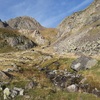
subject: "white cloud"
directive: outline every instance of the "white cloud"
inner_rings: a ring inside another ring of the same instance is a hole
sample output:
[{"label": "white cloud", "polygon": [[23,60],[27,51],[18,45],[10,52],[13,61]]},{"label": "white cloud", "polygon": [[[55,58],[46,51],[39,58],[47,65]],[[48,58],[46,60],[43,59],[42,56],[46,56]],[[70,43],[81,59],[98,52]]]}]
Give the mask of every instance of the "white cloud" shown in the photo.
[{"label": "white cloud", "polygon": [[89,3],[92,3],[90,2],[94,0],[86,0],[79,5],[73,8],[66,13],[68,13],[73,12],[77,10],[80,10],[81,7]]},{"label": "white cloud", "polygon": [[59,21],[60,21],[64,18],[70,14],[73,14],[71,13],[78,11],[76,10],[80,10],[80,8],[89,3],[92,3],[90,2],[94,0],[86,0],[77,6],[71,9],[70,10],[63,13],[59,15],[53,17],[45,20],[46,21],[42,21],[42,25],[49,27],[54,25],[52,24],[54,24]]}]

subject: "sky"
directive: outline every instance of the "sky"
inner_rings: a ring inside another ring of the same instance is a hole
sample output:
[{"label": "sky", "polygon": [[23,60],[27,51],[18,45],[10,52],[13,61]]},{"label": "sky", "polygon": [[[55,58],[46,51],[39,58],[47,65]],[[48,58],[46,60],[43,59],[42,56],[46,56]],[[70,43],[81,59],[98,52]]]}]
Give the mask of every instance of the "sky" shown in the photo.
[{"label": "sky", "polygon": [[82,10],[88,7],[94,0],[0,0],[0,19],[4,21],[6,21],[12,18],[14,18],[20,16],[29,16],[34,18],[42,25],[46,27],[56,27],[63,19],[72,14],[75,12]]}]

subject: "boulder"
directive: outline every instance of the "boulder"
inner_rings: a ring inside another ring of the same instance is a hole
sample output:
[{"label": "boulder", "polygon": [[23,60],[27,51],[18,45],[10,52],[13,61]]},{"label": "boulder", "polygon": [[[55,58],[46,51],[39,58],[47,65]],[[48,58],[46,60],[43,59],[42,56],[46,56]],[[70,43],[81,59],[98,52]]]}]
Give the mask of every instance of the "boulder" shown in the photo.
[{"label": "boulder", "polygon": [[97,60],[90,57],[89,57],[82,55],[82,56],[72,62],[71,68],[76,71],[89,69],[96,65],[97,64]]},{"label": "boulder", "polygon": [[23,96],[24,94],[24,89],[21,89],[19,93],[19,95]]},{"label": "boulder", "polygon": [[24,89],[15,87],[14,88],[13,90],[18,91],[19,95],[24,95]]},{"label": "boulder", "polygon": [[9,88],[5,88],[3,92],[4,94],[4,100],[8,99],[9,98],[11,93]]},{"label": "boulder", "polygon": [[75,84],[73,84],[69,86],[67,88],[68,93],[69,92],[77,92],[78,90],[78,86]]},{"label": "boulder", "polygon": [[18,91],[14,90],[11,90],[11,97],[13,98],[18,95]]},{"label": "boulder", "polygon": [[99,97],[100,97],[100,90],[99,90],[96,88],[92,90],[92,93]]}]

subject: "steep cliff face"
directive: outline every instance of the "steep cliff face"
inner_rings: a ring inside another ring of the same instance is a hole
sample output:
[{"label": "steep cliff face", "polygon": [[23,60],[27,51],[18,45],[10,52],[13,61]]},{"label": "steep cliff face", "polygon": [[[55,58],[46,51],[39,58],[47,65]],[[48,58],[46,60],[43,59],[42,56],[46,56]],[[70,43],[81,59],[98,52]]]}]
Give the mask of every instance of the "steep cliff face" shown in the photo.
[{"label": "steep cliff face", "polygon": [[22,16],[24,17],[19,17],[12,19],[11,19],[6,23],[10,24],[8,25],[14,29],[23,29],[34,30],[38,30],[43,29],[43,26],[40,25],[39,22],[38,22],[33,18],[26,16]]},{"label": "steep cliff face", "polygon": [[74,13],[74,14],[64,19],[57,28],[59,31],[58,36],[57,34],[58,39],[53,45],[55,50],[60,53],[73,52],[81,52],[89,54],[95,54],[100,53],[100,0],[95,0],[88,8],[82,11]]}]

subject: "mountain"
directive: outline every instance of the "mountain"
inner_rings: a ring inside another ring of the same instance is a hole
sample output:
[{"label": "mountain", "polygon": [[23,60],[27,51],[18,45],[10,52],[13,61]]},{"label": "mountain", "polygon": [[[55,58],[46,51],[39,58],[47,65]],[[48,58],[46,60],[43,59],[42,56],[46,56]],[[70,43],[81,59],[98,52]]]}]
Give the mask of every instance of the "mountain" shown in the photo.
[{"label": "mountain", "polygon": [[38,22],[33,18],[27,16],[23,16],[21,17],[17,17],[13,19],[8,20],[7,22],[10,27],[14,29],[22,29],[35,30],[39,30],[43,29],[43,26],[40,25],[39,22]]},{"label": "mountain", "polygon": [[46,39],[44,37],[40,32],[41,30],[41,32],[45,30],[47,28],[45,28],[41,25],[33,18],[26,16],[22,16],[24,17],[19,17],[12,19],[8,20],[10,21],[4,22],[0,20],[0,42],[1,40],[0,49],[1,47],[0,51],[3,52],[14,51],[19,50],[23,50],[32,48],[36,46],[45,46],[49,44],[49,41]]},{"label": "mountain", "polygon": [[0,21],[0,100],[57,100],[100,100],[100,11],[99,13],[100,7],[100,0],[95,0],[88,8],[82,11],[76,13],[66,18],[59,24],[57,28],[45,28],[34,19],[27,16],[18,17],[10,20],[6,22]]},{"label": "mountain", "polygon": [[55,51],[61,54],[66,53],[80,53],[91,54],[89,55],[94,54],[99,54],[100,52],[100,0],[95,0],[89,7],[82,11],[77,12],[70,16],[66,18],[59,24],[57,28],[59,32],[58,33],[56,42],[55,42],[52,44],[54,49],[55,49]]}]

